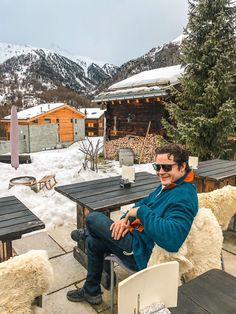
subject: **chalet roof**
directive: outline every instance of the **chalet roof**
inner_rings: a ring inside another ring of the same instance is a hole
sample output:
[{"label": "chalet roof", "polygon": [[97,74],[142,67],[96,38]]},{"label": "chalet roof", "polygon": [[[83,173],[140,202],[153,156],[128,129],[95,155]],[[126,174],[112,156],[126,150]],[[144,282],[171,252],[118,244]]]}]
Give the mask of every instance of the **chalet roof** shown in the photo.
[{"label": "chalet roof", "polygon": [[86,111],[86,117],[84,118],[89,119],[99,119],[104,113],[106,111],[99,108],[79,108],[79,111],[83,113],[84,115],[85,113],[85,109]]},{"label": "chalet roof", "polygon": [[[19,120],[29,120],[36,117],[44,114],[50,111],[57,109],[57,108],[65,106],[69,108],[74,111],[78,112],[76,109],[70,106],[65,103],[46,103],[42,104],[17,112],[17,116]],[[3,120],[10,120],[11,118],[11,116],[9,115],[5,117],[4,116]],[[81,113],[82,115],[84,114],[82,113]]]},{"label": "chalet roof", "polygon": [[94,98],[93,102],[101,102],[106,101],[127,99],[142,98],[165,96],[167,95],[167,91],[171,85],[174,85],[178,83],[179,78],[182,74],[184,70],[179,64],[174,66],[166,67],[142,72],[119,82],[110,86],[107,91],[101,93]]}]

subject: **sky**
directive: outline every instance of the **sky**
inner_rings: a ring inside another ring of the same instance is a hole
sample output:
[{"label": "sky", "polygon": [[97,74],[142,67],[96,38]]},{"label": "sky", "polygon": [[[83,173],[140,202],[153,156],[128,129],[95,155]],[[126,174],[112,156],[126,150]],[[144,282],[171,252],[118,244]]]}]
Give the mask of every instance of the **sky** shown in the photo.
[{"label": "sky", "polygon": [[36,47],[45,48],[50,48],[57,46],[75,55],[86,56],[98,61],[103,61],[119,65],[134,58],[138,57],[147,52],[152,48],[171,41],[181,34],[187,22],[187,13],[188,7],[187,0],[20,0],[0,0],[0,42],[16,44],[25,44]]}]

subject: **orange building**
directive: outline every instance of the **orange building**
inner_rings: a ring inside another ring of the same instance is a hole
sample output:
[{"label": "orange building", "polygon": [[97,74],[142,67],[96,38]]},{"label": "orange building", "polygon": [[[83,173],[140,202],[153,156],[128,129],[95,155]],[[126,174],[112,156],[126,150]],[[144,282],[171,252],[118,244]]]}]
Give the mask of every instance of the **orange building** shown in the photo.
[{"label": "orange building", "polygon": [[[23,125],[30,126],[34,125],[57,124],[57,139],[58,143],[71,142],[77,141],[79,139],[84,136],[84,121],[85,115],[74,108],[70,106],[65,103],[46,103],[48,104],[43,104],[30,108],[24,110],[17,113],[18,117],[18,122],[19,126]],[[8,141],[10,138],[10,115],[0,121],[4,126],[6,134]]]}]

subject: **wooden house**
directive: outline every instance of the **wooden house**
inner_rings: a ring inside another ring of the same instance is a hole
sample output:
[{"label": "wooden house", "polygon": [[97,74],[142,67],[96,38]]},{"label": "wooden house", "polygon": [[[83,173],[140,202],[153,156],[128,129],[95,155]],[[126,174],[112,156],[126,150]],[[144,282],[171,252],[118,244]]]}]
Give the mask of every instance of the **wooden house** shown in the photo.
[{"label": "wooden house", "polygon": [[103,136],[104,134],[104,116],[105,110],[103,110],[99,108],[81,108],[78,110],[84,114],[85,114],[85,135],[90,137],[97,136]]},{"label": "wooden house", "polygon": [[109,140],[114,139],[128,135],[133,135],[144,136],[149,128],[149,134],[154,133],[158,133],[162,131],[161,119],[166,113],[163,105],[163,101],[170,97],[170,87],[173,85],[178,84],[178,79],[183,71],[179,65],[175,66],[167,67],[142,72],[117,83],[109,87],[107,91],[101,93],[94,98],[93,102],[95,102],[102,107],[107,109],[105,114],[106,120],[106,136]]},{"label": "wooden house", "polygon": [[[48,104],[43,104],[30,108],[24,110],[17,113],[19,126],[22,125],[30,126],[35,125],[57,124],[57,137],[59,143],[69,142],[73,142],[84,136],[84,134],[80,134],[81,132],[81,126],[83,130],[83,128],[85,115],[81,112],[65,103],[46,103]],[[0,120],[4,127],[7,139],[10,139],[10,116],[6,116],[4,119]]]}]

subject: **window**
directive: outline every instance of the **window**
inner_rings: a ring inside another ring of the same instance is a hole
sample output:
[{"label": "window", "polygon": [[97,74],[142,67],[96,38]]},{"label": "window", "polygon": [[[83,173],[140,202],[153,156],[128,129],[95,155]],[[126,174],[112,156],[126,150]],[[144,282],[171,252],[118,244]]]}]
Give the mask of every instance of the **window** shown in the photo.
[{"label": "window", "polygon": [[103,127],[103,123],[101,121],[99,124],[99,128],[102,128]]},{"label": "window", "polygon": [[44,120],[45,124],[50,124],[51,123],[51,119],[49,118],[45,118]]},{"label": "window", "polygon": [[70,119],[71,123],[73,123],[73,119]]},{"label": "window", "polygon": [[88,136],[94,136],[94,132],[88,132]]},{"label": "window", "polygon": [[88,122],[88,127],[94,127],[94,123],[92,122]]},{"label": "window", "polygon": [[77,119],[74,119],[75,124],[77,124]]},{"label": "window", "polygon": [[57,118],[56,121],[56,123],[59,123],[59,118]]}]

